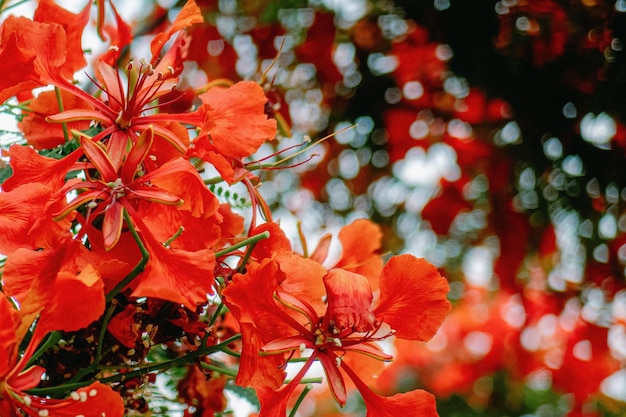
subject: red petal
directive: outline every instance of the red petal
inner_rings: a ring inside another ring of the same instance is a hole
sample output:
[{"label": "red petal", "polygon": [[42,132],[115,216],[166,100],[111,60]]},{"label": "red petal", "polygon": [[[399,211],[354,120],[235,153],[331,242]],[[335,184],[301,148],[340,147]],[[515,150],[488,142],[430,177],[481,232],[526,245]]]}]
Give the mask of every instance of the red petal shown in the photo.
[{"label": "red petal", "polygon": [[81,42],[84,29],[89,20],[91,6],[89,2],[79,14],[72,13],[60,7],[51,0],[41,0],[34,14],[33,18],[35,21],[58,24],[62,26],[66,35],[66,59],[64,65],[60,70],[65,78],[70,79],[76,71],[86,66],[87,62],[85,60]]},{"label": "red petal", "polygon": [[[6,261],[3,276],[3,292],[17,301],[20,307],[19,314],[20,323],[16,331],[16,338],[21,339],[32,324],[33,319],[49,305],[56,294],[54,288],[57,275],[65,262],[67,253],[73,250],[76,243],[72,240],[68,239],[55,248],[36,251],[20,249],[10,254]],[[30,345],[34,349],[41,340],[33,336]],[[46,332],[39,332],[39,337],[43,337]],[[45,326],[37,326],[38,329]],[[25,353],[24,357],[29,356]]]},{"label": "red petal", "polygon": [[295,254],[278,256],[278,260],[281,270],[285,272],[286,278],[281,284],[282,289],[286,292],[307,302],[312,307],[319,316],[323,316],[326,310],[326,305],[324,301],[326,292],[323,282],[323,278],[327,272],[320,264],[310,259],[304,258]]},{"label": "red petal", "polygon": [[379,346],[369,343],[361,343],[345,347],[346,350],[363,354],[378,360],[389,361],[393,359],[392,355],[385,354]]},{"label": "red petal", "polygon": [[[202,249],[213,248],[220,238],[221,232],[219,218],[212,216],[206,218],[202,217],[193,217],[189,211],[180,209],[182,205],[165,205],[160,202],[146,201],[141,202],[136,212],[146,226],[157,239],[164,242],[168,240],[178,232],[182,226],[183,232],[170,243],[170,247],[174,249],[181,249],[189,251],[197,251]],[[198,230],[202,230],[202,233],[194,233]]]},{"label": "red petal", "polygon": [[253,262],[248,263],[246,274],[235,274],[232,280],[222,292],[224,301],[240,325],[243,339],[243,349],[237,383],[245,386],[252,385],[256,388],[265,386],[275,390],[281,385],[285,375],[281,367],[284,362],[282,355],[260,356],[261,347],[273,340],[281,339],[298,333],[292,329],[281,319],[282,316],[273,298],[279,280],[284,279],[284,274],[274,261],[267,259],[260,264]]},{"label": "red petal", "polygon": [[283,386],[279,389],[272,388],[267,386],[262,386],[255,389],[257,393],[261,407],[258,417],[285,417],[287,414],[287,405],[290,398],[312,364],[315,357],[315,353],[307,361],[298,373],[287,385]]},{"label": "red petal", "polygon": [[255,235],[268,231],[270,235],[269,238],[259,241],[256,245],[253,251],[253,256],[259,260],[266,258],[273,258],[280,254],[286,255],[290,255],[293,253],[291,244],[285,233],[276,222],[268,222],[257,227],[250,232],[250,236]]},{"label": "red petal", "polygon": [[327,259],[329,250],[332,240],[332,236],[330,233],[323,236],[320,239],[316,248],[314,252],[310,256],[311,259],[321,264]]},{"label": "red petal", "polygon": [[55,123],[60,123],[64,122],[67,123],[79,121],[97,121],[108,124],[112,124],[112,120],[100,111],[88,109],[70,109],[62,112],[51,115],[46,118],[47,121]]},{"label": "red petal", "polygon": [[361,394],[366,405],[367,411],[367,417],[397,417],[401,416],[422,417],[437,417],[435,397],[431,394],[422,390],[416,390],[387,397],[381,396],[373,392],[348,365],[344,365],[343,369],[353,381]]},{"label": "red petal", "polygon": [[16,33],[12,33],[8,37],[3,34],[2,39],[4,46],[0,52],[0,71],[3,75],[0,79],[0,102],[2,103],[11,97],[21,92],[28,91],[45,84],[40,78],[39,74],[36,72],[34,62],[36,58],[36,54],[34,51],[18,46],[18,41]]},{"label": "red petal", "polygon": [[151,256],[145,269],[137,279],[138,284],[131,295],[135,297],[153,297],[182,304],[194,312],[197,304],[206,302],[208,294],[213,294],[215,260],[214,253],[208,249],[195,252],[179,250],[173,250],[163,247],[161,243],[155,240],[148,232],[142,235],[146,248]]},{"label": "red petal", "polygon": [[109,250],[115,246],[119,240],[124,222],[123,212],[124,214],[124,206],[120,202],[116,202],[106,209],[102,226],[103,237],[105,250]]},{"label": "red petal", "polygon": [[342,248],[342,256],[340,260],[334,267],[354,272],[365,276],[369,281],[372,291],[376,291],[377,287],[377,280],[382,269],[382,260],[379,252],[381,245],[382,233],[379,226],[369,220],[363,219],[359,219],[342,228],[339,233],[339,238]]},{"label": "red petal", "polygon": [[102,180],[106,182],[115,182],[118,177],[115,169],[109,157],[106,153],[100,146],[89,139],[81,136],[80,138],[81,146],[86,156],[92,163],[100,173],[102,176]]},{"label": "red petal", "polygon": [[42,314],[38,325],[50,331],[58,330],[73,331],[84,328],[101,316],[105,309],[104,285],[99,273],[89,264],[77,275],[67,272],[62,272],[57,275],[51,301]]},{"label": "red petal", "polygon": [[68,234],[69,220],[58,222],[52,221],[52,214],[48,208],[51,196],[55,192],[48,187],[36,182],[19,186],[11,191],[0,193],[0,252],[7,254],[21,247],[33,249],[52,247],[60,239]]},{"label": "red petal", "polygon": [[285,360],[283,355],[261,355],[262,348],[266,340],[266,335],[259,331],[254,325],[247,323],[242,323],[240,326],[242,337],[242,348],[240,362],[237,376],[235,381],[237,385],[244,386],[250,386],[256,389],[267,387],[272,389],[276,389],[281,386],[285,378],[284,366]]},{"label": "red petal", "polygon": [[153,60],[158,58],[163,47],[173,34],[196,23],[202,23],[204,20],[201,11],[194,0],[189,0],[181,10],[172,24],[172,25],[167,31],[157,34],[153,39],[151,43],[151,51],[153,56]]},{"label": "red petal", "polygon": [[162,190],[159,188],[151,186],[141,186],[137,187],[132,187],[132,194],[127,195],[127,197],[138,197],[149,201],[156,202],[161,204],[172,205],[183,204],[183,200],[167,191]]},{"label": "red petal", "polygon": [[446,298],[449,288],[448,282],[439,273],[435,267],[423,259],[417,258],[411,255],[399,255],[391,258],[383,269],[380,279],[380,300],[374,311],[376,317],[389,324],[396,332],[396,336],[400,338],[425,341],[430,339],[437,331],[450,309],[450,304]]},{"label": "red petal", "polygon": [[312,341],[300,335],[296,335],[274,340],[262,346],[261,351],[268,353],[275,353],[286,352],[294,350],[298,350],[302,346],[311,349],[315,347]]},{"label": "red petal", "polygon": [[318,351],[317,357],[318,357],[324,370],[331,393],[337,402],[343,407],[347,400],[347,394],[344,380],[339,369],[342,365],[338,356],[334,352],[326,350],[327,351]]},{"label": "red petal", "polygon": [[324,283],[326,288],[328,305],[326,314],[322,326],[331,330],[335,330],[342,331],[346,329],[351,329],[357,332],[366,332],[374,329],[376,322],[376,318],[372,312],[371,307],[373,296],[367,280],[364,276],[340,269],[332,269],[324,278]]},{"label": "red petal", "polygon": [[176,119],[177,115],[170,115],[158,114],[153,116],[144,116],[140,118],[141,123],[133,126],[135,128],[140,130],[147,129],[152,129],[156,135],[166,140],[171,145],[182,155],[186,152],[188,147],[175,132],[176,128],[168,128],[166,122],[171,122]]},{"label": "red petal", "polygon": [[146,129],[139,137],[131,149],[121,169],[121,177],[124,183],[132,182],[138,168],[147,155],[152,145],[154,134],[152,129]]},{"label": "red petal", "polygon": [[[107,385],[103,384],[99,382],[95,382],[88,386],[78,389],[73,396],[63,400],[42,398],[31,396],[31,409],[36,410],[48,410],[48,417],[75,417],[81,415],[88,417],[102,417],[103,414],[109,417],[124,417],[124,405],[120,395]],[[37,415],[37,411],[32,411],[33,415]]]},{"label": "red petal", "polygon": [[126,101],[126,97],[117,68],[99,59],[96,64],[96,77],[104,84],[104,88],[107,94],[109,101],[112,110],[121,110],[123,105]]},{"label": "red petal", "polygon": [[128,304],[123,310],[112,317],[107,327],[107,331],[119,342],[128,348],[134,348],[140,337],[140,329],[134,326],[135,322],[136,306],[133,304]]},{"label": "red petal", "polygon": [[18,325],[18,318],[16,309],[4,294],[0,294],[0,317],[2,317],[2,323],[0,326],[0,380],[3,380],[6,375],[12,370],[16,363],[18,358],[18,342],[15,331]]},{"label": "red petal", "polygon": [[[253,153],[265,142],[274,138],[276,134],[276,122],[272,119],[268,119],[265,113],[265,106],[267,99],[263,90],[258,84],[250,81],[241,81],[227,89],[213,88],[200,96],[206,108],[206,118],[200,132],[200,136],[208,135],[215,149],[223,155],[228,157],[237,158],[247,157]],[[240,122],[246,119],[246,123]]]},{"label": "red petal", "polygon": [[141,182],[149,181],[155,186],[170,193],[179,197],[184,202],[178,209],[189,211],[192,216],[205,218],[213,216],[216,213],[219,206],[219,201],[207,187],[197,171],[189,161],[183,158],[180,158],[168,161],[155,170],[138,179]]},{"label": "red petal", "polygon": [[[23,119],[17,125],[23,133],[28,143],[36,149],[50,149],[56,146],[64,143],[66,139],[64,134],[63,127],[60,123],[51,123],[46,117],[57,114],[60,110],[57,95],[55,91],[43,91],[34,99],[27,104]],[[60,91],[63,107],[66,110],[73,110],[78,109],[91,110],[92,106],[76,96],[65,90],[57,90]],[[91,119],[68,123],[66,127],[69,130],[84,130],[88,129]]]}]

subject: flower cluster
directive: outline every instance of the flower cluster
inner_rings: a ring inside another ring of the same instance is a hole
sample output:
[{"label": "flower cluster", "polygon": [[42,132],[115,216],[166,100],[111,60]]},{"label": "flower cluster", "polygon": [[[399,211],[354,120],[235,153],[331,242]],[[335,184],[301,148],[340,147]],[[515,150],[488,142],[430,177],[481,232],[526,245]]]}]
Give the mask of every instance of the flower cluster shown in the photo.
[{"label": "flower cluster", "polygon": [[[285,122],[271,105],[270,87],[255,81],[210,80],[204,87],[185,91],[181,76],[190,52],[192,27],[205,19],[195,0],[188,0],[168,26],[154,29],[147,59],[128,57],[133,32],[111,1],[98,1],[94,11],[90,2],[75,15],[50,0],[40,0],[32,18],[7,15],[0,27],[0,101],[19,114],[19,127],[26,144],[13,144],[4,151],[11,171],[0,192],[0,253],[4,254],[0,299],[0,416],[61,416],[112,417],[148,412],[152,404],[142,394],[160,371],[180,370],[179,397],[187,415],[212,415],[225,409],[224,390],[229,380],[254,389],[260,401],[259,416],[285,416],[291,398],[315,361],[320,363],[333,396],[341,406],[346,405],[350,379],[365,401],[370,417],[406,415],[437,416],[434,397],[421,389],[385,398],[370,388],[391,356],[378,343],[390,338],[426,341],[436,333],[449,309],[448,284],[433,265],[411,255],[399,255],[382,262],[380,229],[368,220],[357,220],[339,231],[342,253],[338,261],[330,261],[330,235],[321,239],[314,253],[296,253],[258,191],[263,160],[250,161],[262,145],[274,142]],[[87,85],[74,82],[74,74],[88,65],[79,40],[94,13],[98,34],[109,42],[109,49],[95,58]],[[250,193],[249,213],[242,217],[235,202],[215,195],[212,184],[242,184]],[[286,383],[286,368],[303,364],[295,376]],[[218,177],[209,178],[203,173],[210,168]]]}]

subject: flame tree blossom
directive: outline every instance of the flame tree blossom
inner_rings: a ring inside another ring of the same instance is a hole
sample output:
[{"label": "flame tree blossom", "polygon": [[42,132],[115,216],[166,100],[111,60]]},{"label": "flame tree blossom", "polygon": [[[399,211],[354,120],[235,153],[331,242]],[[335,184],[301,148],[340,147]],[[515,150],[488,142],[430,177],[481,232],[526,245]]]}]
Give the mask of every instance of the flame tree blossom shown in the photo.
[{"label": "flame tree blossom", "polygon": [[[399,255],[391,258],[383,268],[379,278],[379,290],[376,303],[367,278],[357,273],[338,268],[331,269],[322,277],[326,298],[326,311],[320,315],[312,305],[317,300],[308,300],[285,289],[290,277],[280,269],[280,264],[276,259],[266,258],[257,263],[250,263],[245,274],[237,274],[223,292],[227,304],[239,322],[242,332],[245,352],[247,343],[249,355],[242,358],[238,382],[253,386],[259,393],[261,404],[260,416],[284,416],[289,398],[314,361],[320,360],[334,399],[342,406],[346,403],[347,393],[344,375],[353,381],[366,403],[369,417],[402,415],[409,412],[427,416],[436,415],[434,396],[419,390],[390,397],[381,397],[369,388],[352,363],[362,355],[384,361],[392,360],[391,356],[383,352],[376,343],[393,335],[399,338],[425,341],[433,336],[451,306],[447,300],[448,284],[432,265],[411,255]],[[307,352],[311,352],[302,369],[288,384],[283,386],[285,358]],[[310,286],[320,285],[311,281]]]},{"label": "flame tree blossom", "polygon": [[[104,310],[104,300],[103,283],[99,273],[91,266],[85,267],[78,275],[60,270],[68,248],[65,244],[55,249],[36,252],[21,249],[7,262],[3,276],[4,292],[0,297],[0,380],[0,415],[8,417],[24,416],[37,417],[41,416],[58,417],[81,415],[88,417],[122,417],[124,412],[121,397],[108,386],[99,382],[94,382],[71,392],[67,399],[53,399],[26,394],[26,390],[37,387],[46,371],[43,367],[29,363],[37,347],[50,331],[69,331],[81,329],[99,318]],[[20,356],[20,346],[34,318],[38,318],[35,329],[24,351]],[[18,311],[8,297],[12,297],[22,306]],[[74,302],[75,297],[81,299],[81,303]]]}]

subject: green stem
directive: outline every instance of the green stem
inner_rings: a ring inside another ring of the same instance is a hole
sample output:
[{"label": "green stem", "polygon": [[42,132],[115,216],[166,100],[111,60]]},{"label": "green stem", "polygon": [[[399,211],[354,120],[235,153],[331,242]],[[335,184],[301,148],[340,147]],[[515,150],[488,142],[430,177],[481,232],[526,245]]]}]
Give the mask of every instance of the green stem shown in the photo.
[{"label": "green stem", "polygon": [[24,369],[26,369],[32,365],[33,365],[36,360],[47,350],[51,347],[57,344],[61,338],[62,334],[60,331],[54,331],[49,333],[46,339],[33,354],[28,361]]},{"label": "green stem", "polygon": [[162,246],[169,247],[171,243],[183,233],[184,229],[184,227],[182,226],[180,226],[176,233],[173,234]]},{"label": "green stem", "polygon": [[212,316],[208,324],[210,326],[212,326],[215,322],[223,310],[224,305],[223,301],[222,303],[221,301],[216,310]]},{"label": "green stem", "polygon": [[104,316],[98,337],[98,344],[96,349],[96,353],[94,363],[97,364],[99,363],[102,357],[102,348],[104,343],[104,339],[109,322],[112,317],[117,305],[117,302],[112,301]]},{"label": "green stem", "polygon": [[[61,90],[57,87],[55,87],[55,93],[60,113],[64,111],[63,99],[62,101]],[[66,121],[61,124],[62,125],[63,133],[65,141],[66,142],[70,141],[69,140],[69,133]]]},{"label": "green stem", "polygon": [[313,388],[311,384],[307,384],[301,393],[293,407],[289,415],[289,417],[295,417],[296,413],[298,409],[305,397],[312,389]]},{"label": "green stem", "polygon": [[241,354],[230,349],[226,347],[225,347],[220,351],[234,357],[240,358],[241,356]]},{"label": "green stem", "polygon": [[106,301],[109,302],[120,292],[138,275],[142,272],[149,258],[149,254],[137,232],[126,209],[124,209],[124,218],[133,237],[140,249],[142,256],[142,258],[132,271],[109,292],[106,297]]},{"label": "green stem", "polygon": [[69,392],[76,389],[86,386],[97,380],[101,383],[106,384],[112,384],[148,374],[153,372],[160,371],[193,362],[200,357],[214,353],[231,343],[241,338],[241,334],[238,334],[218,344],[199,349],[186,355],[168,361],[156,363],[150,363],[139,366],[128,372],[122,373],[121,372],[111,376],[103,378],[59,385],[54,387],[38,388],[34,388],[27,391],[31,395],[43,396]]},{"label": "green stem", "polygon": [[261,240],[269,238],[270,236],[269,232],[265,230],[265,232],[255,235],[236,244],[228,248],[222,250],[215,253],[215,257],[218,258],[226,255],[233,252],[238,249],[247,245],[256,243]]},{"label": "green stem", "polygon": [[[246,251],[246,252],[241,260],[239,265],[237,269],[237,272],[242,273],[246,272],[245,271],[246,266],[258,241],[255,241],[249,245]],[[269,237],[269,233],[268,232],[264,232],[264,233],[268,233],[268,237]]]},{"label": "green stem", "polygon": [[23,4],[28,2],[30,0],[21,0],[23,1],[19,1],[13,4],[7,5],[5,9],[4,4],[5,6],[6,2],[2,2],[2,7],[1,5],[2,10],[0,11],[5,12],[11,9],[19,6]]},{"label": "green stem", "polygon": [[[323,378],[321,377],[312,377],[310,378],[304,378],[298,383],[301,384],[323,383]],[[286,384],[292,381],[293,380],[285,380],[284,383]]]},{"label": "green stem", "polygon": [[237,371],[230,369],[219,367],[211,364],[205,363],[201,363],[202,368],[222,374],[234,378],[237,376]]}]

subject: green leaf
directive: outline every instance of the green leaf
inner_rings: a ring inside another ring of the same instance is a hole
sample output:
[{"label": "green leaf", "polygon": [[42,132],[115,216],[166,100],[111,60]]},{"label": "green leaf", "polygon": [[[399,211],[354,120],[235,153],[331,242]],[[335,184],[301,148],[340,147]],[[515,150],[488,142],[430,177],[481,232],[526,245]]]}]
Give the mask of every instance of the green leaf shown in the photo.
[{"label": "green leaf", "polygon": [[255,392],[252,388],[246,388],[242,387],[232,384],[227,384],[225,389],[231,392],[240,398],[244,399],[252,405],[258,408],[261,407],[257,396]]}]

